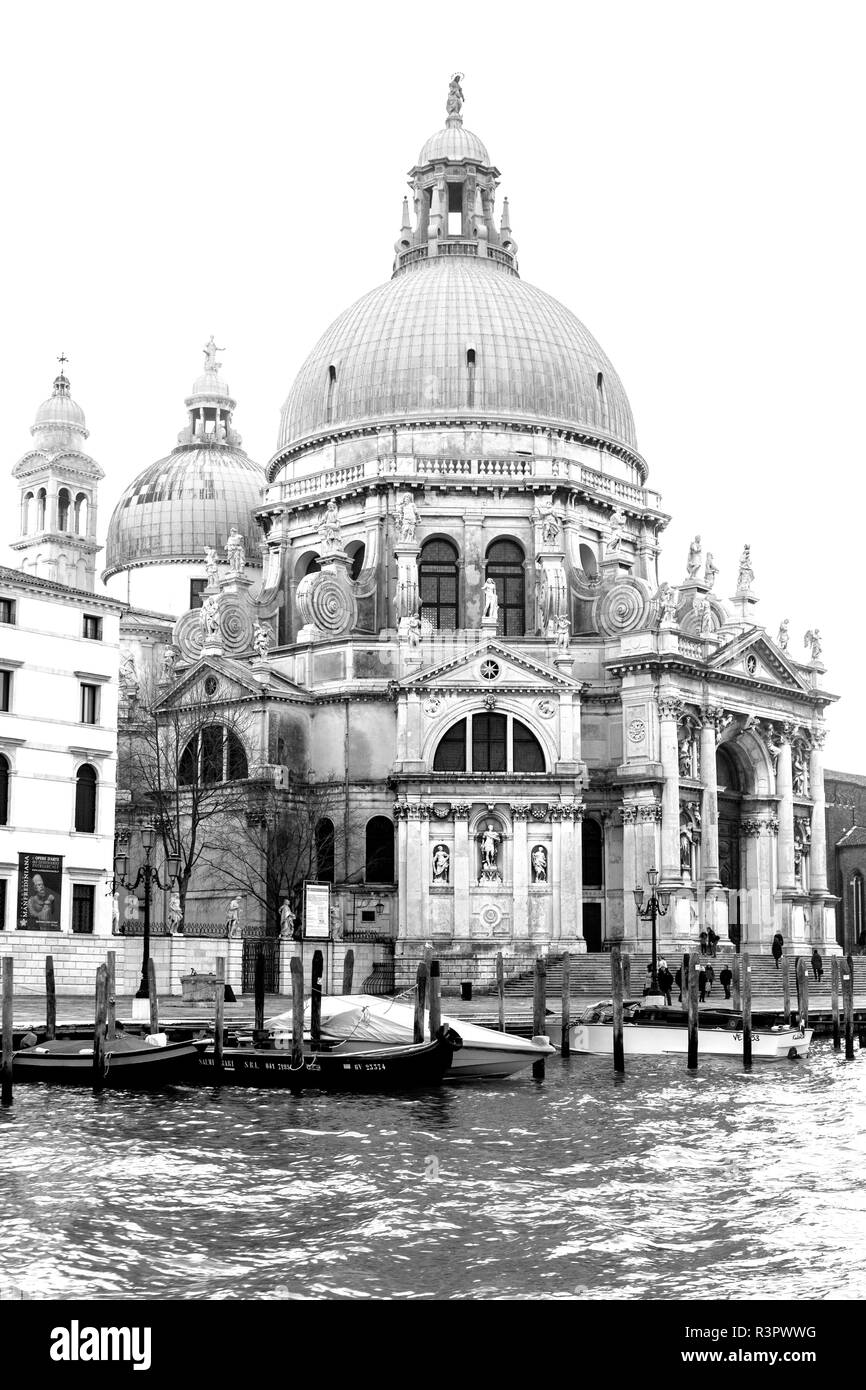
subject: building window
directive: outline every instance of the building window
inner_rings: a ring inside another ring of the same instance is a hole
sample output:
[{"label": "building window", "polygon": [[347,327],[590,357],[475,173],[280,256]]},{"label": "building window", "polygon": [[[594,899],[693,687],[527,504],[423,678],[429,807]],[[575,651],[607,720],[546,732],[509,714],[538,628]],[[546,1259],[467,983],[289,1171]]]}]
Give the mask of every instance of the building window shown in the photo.
[{"label": "building window", "polygon": [[83,635],[84,639],[102,641],[102,621],[101,617],[85,614],[83,620]]},{"label": "building window", "polygon": [[457,771],[462,772],[466,770],[467,743],[467,722],[465,718],[451,727],[439,742],[435,752],[433,770],[446,772]]},{"label": "building window", "polygon": [[86,494],[80,492],[76,497],[74,507],[74,529],[77,534],[82,535],[86,535],[88,520],[88,502]]},{"label": "building window", "polygon": [[333,822],[328,818],[321,818],[316,825],[315,835],[316,873],[319,881],[331,883],[335,882],[334,875],[334,845],[335,839]]},{"label": "building window", "polygon": [[497,634],[505,636],[522,636],[525,631],[525,591],[524,552],[516,542],[506,539],[493,542],[487,550],[486,578],[495,582],[499,608]]},{"label": "building window", "polygon": [[419,564],[419,582],[422,620],[427,618],[434,630],[452,630],[458,627],[458,551],[451,543],[443,540],[430,540],[422,547]]},{"label": "building window", "polygon": [[70,494],[66,488],[62,488],[58,493],[57,500],[57,510],[58,530],[64,532],[69,529]]},{"label": "building window", "polygon": [[[510,735],[506,715],[477,713],[471,716],[471,732],[467,732],[467,720],[463,719],[450,727],[439,741],[433,758],[433,772],[450,772],[502,773],[508,771],[523,773],[545,773],[546,759],[541,745],[530,729],[519,720],[512,718]],[[467,751],[471,747],[471,760],[467,760]]]},{"label": "building window", "polygon": [[6,909],[7,883],[7,879],[0,879],[0,930],[6,930]]},{"label": "building window", "polygon": [[187,743],[179,762],[178,779],[181,786],[192,786],[213,784],[225,781],[244,780],[248,777],[248,762],[242,743],[235,733],[220,724],[206,726]]},{"label": "building window", "polygon": [[98,721],[99,701],[99,686],[83,683],[80,688],[81,692],[81,708],[80,721],[85,724],[96,725]]},{"label": "building window", "polygon": [[0,598],[0,624],[14,625],[15,621],[15,600],[8,598]]},{"label": "building window", "polygon": [[371,819],[366,825],[366,848],[365,881],[377,883],[394,883],[394,831],[393,822],[387,817],[378,816]]},{"label": "building window", "polygon": [[92,934],[94,929],[95,901],[95,886],[88,884],[73,884],[72,911],[72,932],[78,934]]},{"label": "building window", "polygon": [[8,670],[0,670],[0,712],[10,712],[12,705],[12,671]]},{"label": "building window", "polygon": [[502,772],[506,770],[506,736],[507,728],[505,715],[489,714],[472,716],[472,771],[477,772]]},{"label": "building window", "polygon": [[864,877],[860,871],[855,871],[852,877],[853,934],[854,938],[853,945],[858,946],[860,935],[866,924],[866,917],[863,912],[866,905],[864,901]]},{"label": "building window", "polygon": [[10,769],[10,763],[4,755],[0,755],[0,825],[8,825],[9,811]]},{"label": "building window", "polygon": [[96,827],[96,804],[97,774],[91,766],[85,765],[78,770],[76,777],[75,810],[74,827],[76,832],[95,833]]},{"label": "building window", "polygon": [[203,607],[203,595],[208,583],[207,579],[202,579],[198,578],[190,581],[189,607],[191,610]]},{"label": "building window", "polygon": [[599,886],[603,884],[603,845],[602,830],[600,824],[593,820],[587,820],[583,822],[582,833],[582,875],[583,885]]},{"label": "building window", "polygon": [[45,488],[40,488],[37,494],[36,501],[36,527],[37,531],[45,531],[46,516],[47,494]]}]

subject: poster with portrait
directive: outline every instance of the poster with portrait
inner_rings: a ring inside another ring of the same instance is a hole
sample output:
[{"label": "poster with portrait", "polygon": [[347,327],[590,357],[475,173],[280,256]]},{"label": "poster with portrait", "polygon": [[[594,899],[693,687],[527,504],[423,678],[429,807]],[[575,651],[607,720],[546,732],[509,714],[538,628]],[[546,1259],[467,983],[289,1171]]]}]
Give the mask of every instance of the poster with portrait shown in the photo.
[{"label": "poster with portrait", "polygon": [[330,884],[304,882],[304,934],[307,939],[329,940],[330,936]]},{"label": "poster with portrait", "polygon": [[54,855],[20,853],[19,860],[18,928],[22,930],[61,931],[62,871],[63,857]]}]

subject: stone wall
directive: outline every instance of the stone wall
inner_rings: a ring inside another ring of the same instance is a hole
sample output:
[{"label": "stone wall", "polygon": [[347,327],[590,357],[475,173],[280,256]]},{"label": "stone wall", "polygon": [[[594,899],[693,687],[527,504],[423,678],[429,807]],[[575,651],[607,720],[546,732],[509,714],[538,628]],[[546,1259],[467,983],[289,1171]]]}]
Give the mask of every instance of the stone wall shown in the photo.
[{"label": "stone wall", "polygon": [[[43,995],[45,991],[45,957],[53,957],[56,994],[93,996],[96,971],[105,961],[108,949],[115,951],[116,989],[120,996],[136,992],[141,979],[142,937],[74,937],[53,933],[17,931],[3,934],[0,940],[0,954],[12,957],[16,1006],[29,994]],[[157,990],[162,995],[182,995],[181,976],[190,972],[205,973],[214,971],[217,954],[226,957],[226,980],[239,995],[242,976],[242,941],[213,938],[158,937],[151,940],[151,954],[156,966]]]}]

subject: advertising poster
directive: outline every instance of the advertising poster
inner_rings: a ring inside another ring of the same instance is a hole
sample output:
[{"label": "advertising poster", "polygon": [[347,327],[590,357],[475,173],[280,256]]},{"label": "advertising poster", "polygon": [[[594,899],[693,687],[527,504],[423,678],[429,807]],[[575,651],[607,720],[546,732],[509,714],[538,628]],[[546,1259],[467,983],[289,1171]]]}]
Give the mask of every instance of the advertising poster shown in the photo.
[{"label": "advertising poster", "polygon": [[305,886],[304,911],[305,938],[327,940],[330,936],[330,888],[328,884],[311,883],[307,882]]},{"label": "advertising poster", "polygon": [[24,930],[61,931],[60,917],[62,890],[62,856],[21,853],[19,857],[19,881],[18,928]]}]

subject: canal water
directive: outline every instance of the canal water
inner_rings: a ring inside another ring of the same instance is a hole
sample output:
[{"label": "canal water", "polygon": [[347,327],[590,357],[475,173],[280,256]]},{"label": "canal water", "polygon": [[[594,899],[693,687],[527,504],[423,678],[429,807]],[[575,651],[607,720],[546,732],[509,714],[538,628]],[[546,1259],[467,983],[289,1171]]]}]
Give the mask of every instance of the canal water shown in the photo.
[{"label": "canal water", "polygon": [[359,1098],[186,1088],[142,1096],[19,1086],[11,1109],[0,1113],[0,1292],[43,1298],[305,1299],[578,1299],[866,1299],[866,1052],[847,1065],[828,1043],[818,1043],[807,1061],[756,1065],[750,1076],[726,1059],[703,1060],[697,1076],[687,1075],[684,1059],[632,1059],[624,1079],[615,1079],[607,1059],[551,1058],[543,1085],[526,1073],[508,1082],[455,1086],[398,1098]]}]

